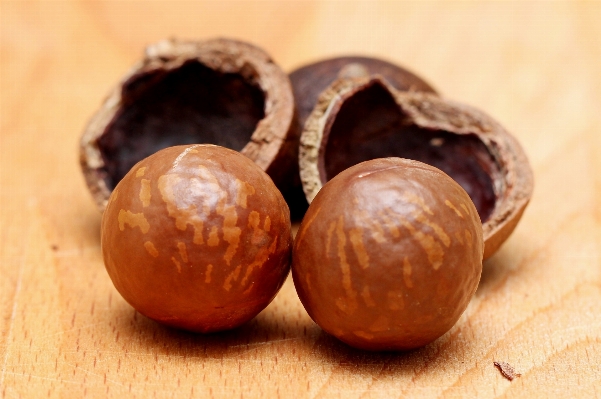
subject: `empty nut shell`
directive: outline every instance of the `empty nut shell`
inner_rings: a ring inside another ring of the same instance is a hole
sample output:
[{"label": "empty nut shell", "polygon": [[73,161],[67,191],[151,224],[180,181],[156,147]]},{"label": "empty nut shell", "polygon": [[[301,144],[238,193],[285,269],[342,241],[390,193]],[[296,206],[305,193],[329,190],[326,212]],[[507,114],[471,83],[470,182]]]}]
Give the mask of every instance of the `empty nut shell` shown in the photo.
[{"label": "empty nut shell", "polygon": [[238,152],[214,145],[174,146],[161,150],[136,164],[119,183],[111,195],[102,219],[102,250],[107,271],[118,291],[137,310],[148,317],[166,325],[202,333],[232,329],[251,319],[270,303],[288,275],[292,244],[289,211],[284,199],[269,177],[252,161]]},{"label": "empty nut shell", "polygon": [[296,159],[298,137],[291,141],[288,136],[294,114],[292,90],[287,76],[264,51],[250,44],[230,39],[216,39],[196,42],[165,40],[148,47],[144,57],[122,80],[105,101],[101,108],[91,120],[81,139],[80,161],[87,184],[100,210],[104,209],[111,191],[135,163],[165,147],[184,144],[210,143],[240,151],[267,172],[282,190],[288,185],[290,169],[297,171]]},{"label": "empty nut shell", "polygon": [[483,248],[482,227],[476,209],[466,192],[442,171],[420,162],[397,158],[386,158],[362,162],[345,170],[326,183],[311,204],[303,220],[294,243],[292,272],[298,295],[311,318],[327,332],[354,347],[371,350],[407,350],[428,344],[448,331],[463,313],[476,290],[481,275]]},{"label": "empty nut shell", "polygon": [[309,203],[325,183],[346,168],[366,160],[393,156],[417,160],[432,165],[448,174],[466,190],[478,210],[483,226],[485,245],[484,259],[490,257],[513,231],[532,195],[533,177],[528,161],[519,143],[498,122],[477,109],[424,92],[398,91],[380,76],[338,80],[322,93],[306,123],[301,138],[299,161],[301,180]]}]

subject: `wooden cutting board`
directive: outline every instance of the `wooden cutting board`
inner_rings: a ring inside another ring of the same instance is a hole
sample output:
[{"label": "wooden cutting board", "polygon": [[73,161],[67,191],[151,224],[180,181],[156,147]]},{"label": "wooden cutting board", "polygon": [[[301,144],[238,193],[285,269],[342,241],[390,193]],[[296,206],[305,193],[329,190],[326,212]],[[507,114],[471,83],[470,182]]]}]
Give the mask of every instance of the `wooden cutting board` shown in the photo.
[{"label": "wooden cutting board", "polygon": [[[601,3],[353,2],[54,2],[0,2],[0,394],[4,398],[151,397],[164,398],[208,397],[225,398],[279,397],[360,398],[430,397],[601,397],[601,43]],[[169,330],[136,313],[117,293],[105,272],[99,248],[99,216],[85,187],[78,165],[78,142],[81,131],[107,92],[140,56],[145,45],[166,37],[205,38],[218,36],[235,37],[263,46],[286,71],[320,58],[346,54],[381,56],[418,72],[446,96],[479,107],[500,120],[523,144],[535,173],[535,195],[515,233],[495,256],[485,263],[479,290],[455,328],[431,345],[408,353],[369,353],[352,349],[323,333],[306,314],[289,279],[273,303],[254,320],[236,331],[206,336]],[[509,382],[492,362],[508,362],[521,376]]]}]

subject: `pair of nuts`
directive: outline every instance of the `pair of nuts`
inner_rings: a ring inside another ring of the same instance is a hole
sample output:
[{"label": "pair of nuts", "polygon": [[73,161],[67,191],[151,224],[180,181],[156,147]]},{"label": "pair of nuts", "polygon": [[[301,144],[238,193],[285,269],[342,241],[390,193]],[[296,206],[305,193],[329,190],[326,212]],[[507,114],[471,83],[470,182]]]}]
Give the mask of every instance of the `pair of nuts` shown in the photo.
[{"label": "pair of nuts", "polygon": [[[90,123],[82,139],[81,163],[89,186],[100,209],[105,209],[102,226],[102,246],[107,270],[120,294],[141,313],[170,326],[203,332],[231,329],[251,319],[273,299],[288,274],[291,252],[293,277],[300,298],[311,317],[325,330],[353,346],[368,349],[407,349],[427,344],[448,330],[465,309],[478,284],[483,260],[493,254],[514,228],[530,197],[533,177],[520,145],[494,120],[473,108],[443,99],[422,79],[392,64],[368,58],[346,57],[316,63],[292,72],[289,80],[264,52],[249,44],[221,39],[195,43],[168,41],[149,47],[145,59],[128,74]],[[311,203],[292,248],[288,203],[294,214],[303,213],[306,198]]]}]

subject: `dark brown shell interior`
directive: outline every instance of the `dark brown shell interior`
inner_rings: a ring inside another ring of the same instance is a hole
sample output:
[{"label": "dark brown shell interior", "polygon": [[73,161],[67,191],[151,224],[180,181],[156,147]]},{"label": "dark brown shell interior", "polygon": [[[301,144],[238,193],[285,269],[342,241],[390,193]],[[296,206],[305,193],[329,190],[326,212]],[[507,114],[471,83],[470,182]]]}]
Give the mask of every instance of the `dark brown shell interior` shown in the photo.
[{"label": "dark brown shell interior", "polygon": [[431,165],[442,170],[462,186],[474,203],[483,223],[489,218],[495,208],[496,194],[491,176],[498,175],[498,166],[486,145],[474,134],[457,134],[442,130],[432,130],[419,127],[408,121],[407,117],[396,103],[389,90],[376,82],[355,93],[343,103],[338,111],[331,114],[326,126],[318,160],[318,166],[321,180],[325,183],[342,171],[358,163],[375,158],[396,157],[411,159]]},{"label": "dark brown shell interior", "polygon": [[135,75],[128,79],[122,87],[122,105],[98,140],[98,148],[104,162],[104,170],[108,187],[111,191],[134,164],[161,149],[177,145],[199,143],[214,144],[240,151],[249,141],[258,124],[265,116],[265,95],[261,88],[253,84],[239,74],[216,71],[193,59],[184,63],[179,68],[168,70],[157,69]]}]

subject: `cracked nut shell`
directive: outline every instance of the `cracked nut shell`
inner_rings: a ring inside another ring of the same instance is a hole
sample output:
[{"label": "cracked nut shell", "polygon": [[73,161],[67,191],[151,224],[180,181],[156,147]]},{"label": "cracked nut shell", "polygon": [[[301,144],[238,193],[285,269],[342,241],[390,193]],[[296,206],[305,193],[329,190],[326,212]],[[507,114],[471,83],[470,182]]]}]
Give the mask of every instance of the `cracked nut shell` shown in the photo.
[{"label": "cracked nut shell", "polygon": [[515,228],[532,194],[533,176],[527,158],[517,140],[492,118],[475,108],[428,93],[397,90],[380,76],[337,80],[322,93],[306,123],[300,141],[299,169],[304,191],[309,203],[325,183],[346,168],[366,160],[385,157],[399,157],[417,160],[435,166],[449,175],[465,189],[476,206],[483,224],[485,246],[484,259],[493,255]]},{"label": "cracked nut shell", "polygon": [[311,204],[303,220],[294,243],[292,273],[298,295],[311,318],[327,332],[353,347],[370,350],[407,350],[428,344],[448,331],[463,313],[476,290],[481,275],[483,248],[482,227],[476,209],[466,192],[454,181],[440,170],[420,162],[398,158],[369,160],[346,169],[324,185]]},{"label": "cracked nut shell", "polygon": [[281,190],[288,186],[290,170],[297,170],[296,160],[298,137],[291,141],[288,136],[294,117],[294,103],[291,86],[287,76],[264,51],[250,44],[230,39],[214,39],[203,41],[191,42],[172,40],[161,41],[148,47],[142,60],[123,78],[88,124],[82,136],[80,146],[80,161],[87,184],[99,209],[103,211],[111,191],[135,163],[163,148],[175,145],[205,143],[220,145],[243,153],[268,173]]},{"label": "cracked nut shell", "polygon": [[102,219],[102,251],[107,271],[115,286],[128,303],[144,315],[158,322],[174,327],[204,333],[234,328],[250,320],[271,302],[288,275],[292,243],[289,210],[282,196],[270,178],[252,161],[238,152],[214,145],[173,146],[159,151],[135,165],[118,184],[111,195]]},{"label": "cracked nut shell", "polygon": [[322,60],[299,67],[289,74],[294,96],[296,118],[295,118],[291,135],[296,143],[294,156],[296,164],[292,173],[290,173],[292,185],[285,194],[286,199],[291,207],[292,213],[300,219],[308,206],[299,176],[298,163],[298,144],[301,133],[306,122],[313,109],[317,104],[320,93],[336,80],[340,78],[356,78],[369,76],[377,74],[385,79],[398,90],[405,91],[420,91],[436,93],[435,89],[423,79],[407,69],[381,59],[358,56],[345,56]]}]

